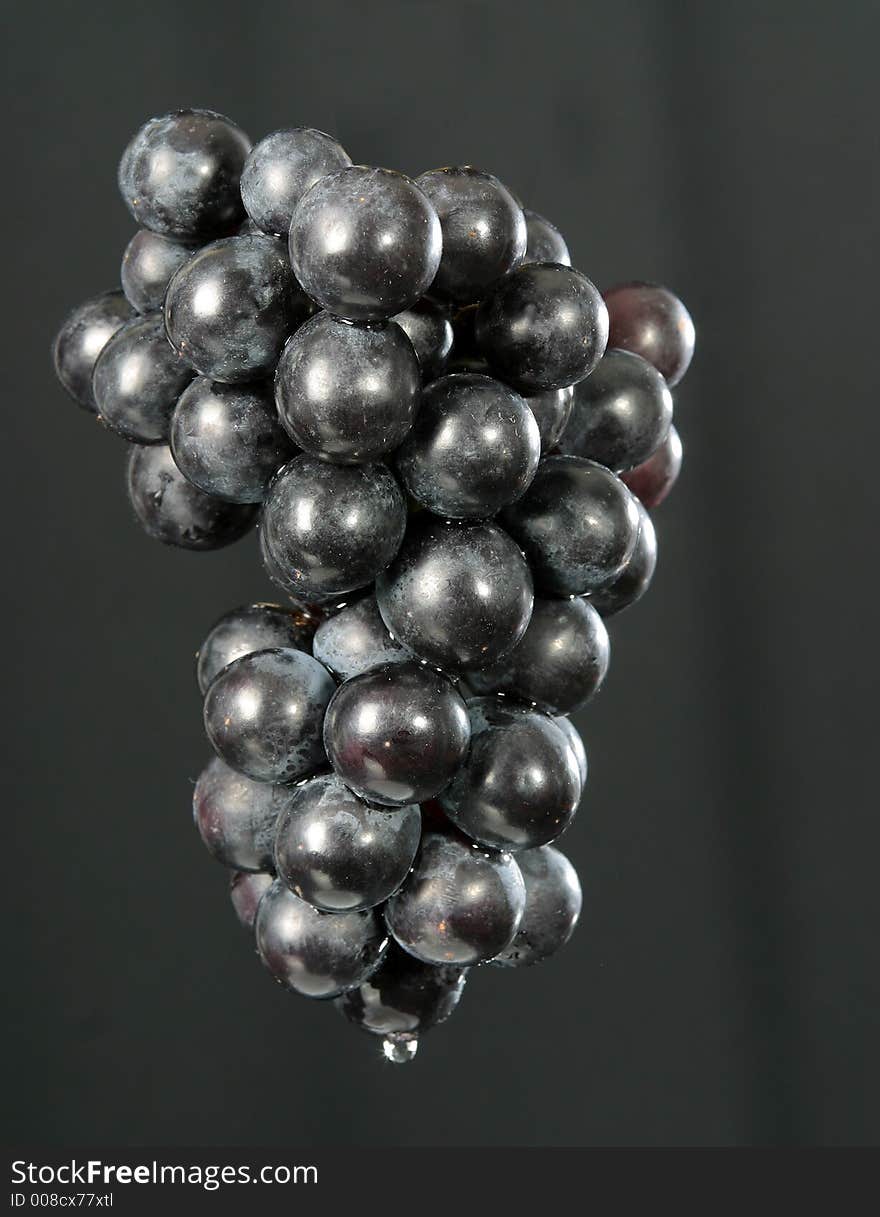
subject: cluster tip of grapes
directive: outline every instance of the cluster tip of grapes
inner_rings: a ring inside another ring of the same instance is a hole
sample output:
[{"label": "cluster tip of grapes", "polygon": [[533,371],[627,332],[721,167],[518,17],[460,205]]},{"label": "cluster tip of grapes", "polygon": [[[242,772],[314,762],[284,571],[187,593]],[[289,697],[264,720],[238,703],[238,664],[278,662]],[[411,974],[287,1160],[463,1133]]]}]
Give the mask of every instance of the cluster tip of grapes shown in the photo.
[{"label": "cluster tip of grapes", "polygon": [[569,940],[581,911],[581,888],[573,866],[553,844],[575,816],[587,776],[586,750],[569,717],[600,689],[610,661],[606,620],[641,598],[653,576],[658,548],[650,515],[677,479],[682,453],[670,395],[693,356],[694,327],[682,301],[662,286],[632,282],[602,293],[571,263],[564,237],[491,174],[469,166],[436,169],[417,176],[355,164],[334,137],[308,127],[276,131],[253,146],[240,128],[212,110],[185,110],[150,120],[134,135],[119,165],[119,188],[139,228],[123,254],[121,287],[84,302],[64,323],[53,347],[57,376],[73,398],[129,443],[127,491],[146,533],[167,544],[203,551],[232,543],[257,524],[262,563],[288,602],[244,605],[218,620],[197,655],[205,728],[215,753],[194,788],[194,820],[209,852],[231,871],[231,900],[268,970],[287,990],[333,1002],[355,1025],[381,1037],[386,1060],[411,1061],[420,1035],[452,1014],[474,965],[524,966],[546,959]]}]

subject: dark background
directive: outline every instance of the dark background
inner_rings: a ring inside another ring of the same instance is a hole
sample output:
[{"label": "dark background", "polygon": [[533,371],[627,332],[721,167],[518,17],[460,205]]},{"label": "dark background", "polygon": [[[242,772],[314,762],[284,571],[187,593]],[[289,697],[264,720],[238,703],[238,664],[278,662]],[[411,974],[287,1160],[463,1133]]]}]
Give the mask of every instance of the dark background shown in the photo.
[{"label": "dark background", "polygon": [[[601,1145],[866,1144],[878,1136],[877,572],[877,48],[880,12],[874,3],[176,3],[22,5],[7,16],[3,254],[4,742],[8,1132],[15,1140],[220,1145]],[[582,874],[586,912],[569,950],[538,970],[474,975],[457,1016],[427,1040],[414,1066],[396,1070],[327,1006],[287,997],[265,975],[227,904],[224,872],[206,856],[190,823],[190,785],[207,756],[191,660],[205,630],[225,608],[268,594],[252,538],[216,555],[165,551],[138,531],[123,494],[123,449],[53,383],[48,352],[53,331],[72,304],[116,283],[121,251],[134,228],[115,189],[115,162],[132,132],[147,116],[194,104],[232,115],[255,139],[281,125],[314,125],[336,133],[355,159],[409,171],[470,161],[494,172],[565,231],[576,263],[601,285],[636,277],[661,280],[682,294],[698,322],[698,355],[675,403],[687,461],[674,497],[656,513],[662,559],[649,599],[613,624],[613,663],[606,689],[580,718],[593,768],[580,816],[564,845]]]}]

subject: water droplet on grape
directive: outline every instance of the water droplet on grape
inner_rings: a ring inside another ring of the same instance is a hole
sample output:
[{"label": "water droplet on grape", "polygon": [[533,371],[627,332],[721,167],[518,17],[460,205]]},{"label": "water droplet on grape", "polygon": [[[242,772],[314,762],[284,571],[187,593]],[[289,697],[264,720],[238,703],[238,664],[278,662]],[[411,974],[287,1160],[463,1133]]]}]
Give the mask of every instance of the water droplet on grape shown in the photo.
[{"label": "water droplet on grape", "polygon": [[403,1064],[412,1061],[416,1056],[418,1049],[418,1039],[415,1035],[396,1033],[385,1037],[382,1042],[382,1051],[386,1060],[395,1064]]}]

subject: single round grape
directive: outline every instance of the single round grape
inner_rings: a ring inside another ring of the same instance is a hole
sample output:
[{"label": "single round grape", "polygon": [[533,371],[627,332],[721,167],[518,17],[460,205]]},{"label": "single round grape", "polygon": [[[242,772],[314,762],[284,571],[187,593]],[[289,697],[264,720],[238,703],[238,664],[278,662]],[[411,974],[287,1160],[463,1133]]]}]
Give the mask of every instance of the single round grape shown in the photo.
[{"label": "single round grape", "polygon": [[315,998],[330,998],[362,984],[381,961],[388,945],[387,934],[375,910],[353,911],[333,914],[321,913],[290,891],[281,880],[276,880],[261,899],[255,923],[257,949],[263,963],[280,984],[304,996]]},{"label": "single round grape", "polygon": [[255,873],[236,871],[230,876],[229,893],[232,904],[241,925],[248,930],[253,931],[260,902],[263,896],[273,883],[273,876],[268,873]]},{"label": "single round grape", "polygon": [[541,455],[545,455],[556,446],[567,425],[571,415],[574,397],[574,387],[569,387],[525,396],[524,399],[535,417],[539,430],[541,442]]},{"label": "single round grape", "polygon": [[374,596],[370,595],[348,606],[321,623],[316,632],[313,643],[313,655],[340,679],[344,680],[389,663],[408,661],[411,657],[390,635],[382,620]]},{"label": "single round grape", "polygon": [[518,930],[512,942],[492,962],[498,965],[510,967],[532,965],[549,957],[569,941],[578,922],[582,905],[582,895],[577,873],[567,858],[557,849],[546,845],[537,849],[524,851],[516,856],[525,884],[525,910]]},{"label": "single round grape", "polygon": [[406,528],[406,502],[393,474],[382,464],[350,466],[333,465],[304,453],[285,466],[271,484],[265,498],[261,527],[261,540],[273,563],[292,576],[296,586],[305,594],[334,595],[365,586],[396,556]]},{"label": "single round grape", "polygon": [[499,377],[524,394],[565,387],[576,383],[588,376],[604,354],[608,336],[607,310],[597,289],[584,275],[570,267],[547,263],[536,263],[520,267],[500,283],[479,307],[475,324],[476,338],[481,352]]},{"label": "single round grape", "polygon": [[634,499],[620,479],[600,465],[575,456],[549,456],[543,460],[527,493],[502,513],[501,522],[526,553],[538,589],[556,595],[577,595],[595,590],[618,576],[634,550],[640,521]]},{"label": "single round grape", "polygon": [[572,415],[560,442],[562,451],[595,461],[617,472],[633,469],[649,457],[663,441],[671,425],[673,409],[672,397],[666,382],[653,366],[637,355],[621,350],[609,349],[592,374],[575,387]]},{"label": "single round grape", "polygon": [[267,547],[265,529],[260,528],[258,532],[258,541],[262,565],[268,577],[279,589],[283,590],[296,607],[312,615],[317,615],[323,618],[340,610],[362,593],[361,588],[353,592],[323,594],[306,589],[289,568],[281,566]]},{"label": "single round grape", "polygon": [[142,314],[158,311],[163,307],[166,289],[172,276],[193,254],[197,246],[189,243],[183,243],[146,229],[141,229],[134,235],[124,251],[121,268],[121,284],[126,297],[136,311]]},{"label": "single round grape", "polygon": [[548,843],[564,832],[575,815],[582,791],[577,762],[567,739],[550,717],[494,698],[478,698],[468,703],[471,726],[471,741],[468,759],[438,798],[448,818],[464,833],[482,844],[509,850],[527,849]]},{"label": "single round grape", "polygon": [[285,237],[289,234],[293,212],[301,197],[321,178],[351,164],[350,157],[333,137],[319,130],[308,128],[276,130],[255,144],[248,155],[241,176],[241,196],[248,214],[255,224],[266,233]]},{"label": "single round grape", "polygon": [[291,263],[298,280],[309,295],[332,314],[354,321],[387,318],[414,305],[430,286],[439,265],[442,239],[439,220],[432,205],[418,186],[406,176],[386,169],[352,165],[320,179],[301,199],[293,214],[289,242]]},{"label": "single round grape", "polygon": [[494,176],[470,166],[437,169],[421,174],[416,180],[431,201],[438,215],[442,232],[442,254],[438,270],[431,287],[431,293],[463,303],[481,300],[491,286],[518,265],[525,255],[527,238],[525,218],[521,208],[509,190]]},{"label": "single round grape", "polygon": [[343,782],[363,798],[392,807],[421,802],[434,797],[447,784],[466,756],[470,733],[466,704],[448,679],[413,663],[394,663],[362,673],[339,686],[329,706],[324,723],[324,745],[332,766]]},{"label": "single round grape", "polygon": [[586,786],[588,774],[588,763],[586,751],[581,736],[569,718],[564,716],[556,716],[553,720],[563,733],[573,753],[580,777],[582,793]]},{"label": "single round grape", "polygon": [[610,334],[609,345],[635,353],[651,363],[672,387],[685,376],[693,355],[695,342],[694,325],[689,313],[679,298],[662,286],[645,283],[628,283],[603,292],[609,314]]},{"label": "single round grape", "polygon": [[118,185],[125,203],[138,224],[158,233],[182,239],[209,239],[233,230],[245,215],[238,186],[250,144],[248,137],[228,118],[208,110],[183,110],[150,119],[139,129],[123,153],[118,170]]},{"label": "single round grape", "polygon": [[419,363],[422,379],[427,383],[443,374],[453,346],[453,330],[447,309],[428,298],[421,300],[408,309],[395,315],[392,319],[406,334],[413,346]]},{"label": "single round grape", "polygon": [[381,965],[363,984],[336,999],[336,1006],[353,1024],[374,1035],[417,1035],[425,1032],[448,1019],[457,1006],[465,985],[466,973],[463,969],[450,966],[426,964],[414,958],[391,942]]},{"label": "single round grape", "polygon": [[639,501],[649,510],[658,507],[665,499],[677,480],[681,469],[683,454],[682,442],[675,426],[671,425],[664,441],[647,460],[635,468],[622,474],[622,479]]},{"label": "single round grape", "polygon": [[339,463],[361,463],[376,460],[397,447],[410,430],[418,405],[421,380],[419,365],[413,346],[401,328],[394,323],[364,325],[341,321],[322,311],[301,327],[285,346],[275,374],[275,393],[280,420],[298,445],[306,451]]},{"label": "single round grape", "polygon": [[276,832],[279,819],[290,804],[294,791],[289,787],[254,781],[230,768],[218,757],[214,757],[202,771],[194,788],[193,813],[196,826],[207,849],[222,864],[241,871],[260,872],[274,870],[274,849]]},{"label": "single round grape", "polygon": [[573,713],[584,705],[600,688],[608,669],[610,654],[608,634],[599,613],[585,601],[576,598],[564,600],[536,598],[530,623],[523,637],[506,658],[496,665],[468,674],[468,682],[478,694],[505,693],[537,706],[540,710],[553,715]]},{"label": "single round grape", "polygon": [[376,578],[376,595],[382,618],[393,636],[417,656],[445,671],[492,663],[511,650],[524,633],[531,615],[533,596],[532,574],[516,543],[494,523],[464,525],[448,524],[426,515],[412,517],[401,550],[394,562]]},{"label": "single round grape", "polygon": [[567,244],[558,229],[549,221],[538,213],[527,209],[524,213],[526,221],[527,235],[527,246],[524,260],[525,264],[538,263],[553,263],[568,266],[572,264]]},{"label": "single round grape", "polygon": [[320,775],[295,788],[293,797],[277,824],[275,855],[277,872],[291,890],[319,910],[333,913],[374,907],[384,902],[404,881],[413,863],[421,835],[421,818],[418,805],[412,804],[393,809],[372,807],[348,789],[336,775]]},{"label": "single round grape", "polygon": [[271,384],[267,382],[231,385],[198,376],[180,396],[171,420],[170,443],[175,462],[188,480],[204,491],[231,502],[258,503],[264,498],[269,482],[279,468],[296,455],[296,450],[278,419]]},{"label": "single round grape", "polygon": [[233,661],[256,651],[281,648],[308,651],[319,620],[301,610],[273,604],[258,603],[241,606],[226,613],[212,626],[197,655],[197,677],[200,691],[204,695],[215,676]]},{"label": "single round grape", "polygon": [[289,783],[308,775],[324,762],[321,736],[324,713],[336,686],[331,676],[316,659],[296,649],[278,648],[247,654],[225,667],[208,687],[204,704],[204,721],[207,734],[218,756],[234,769],[259,782]]},{"label": "single round grape", "polygon": [[634,551],[621,573],[614,581],[590,594],[589,601],[603,618],[611,617],[635,603],[645,594],[652,580],[657,560],[657,542],[654,526],[644,506],[637,501],[640,520],[639,534]]},{"label": "single round grape", "polygon": [[134,319],[121,328],[107,343],[96,361],[93,379],[94,398],[100,418],[116,433],[135,443],[148,444],[168,442],[171,417],[178,399],[193,377],[192,369],[167,342],[161,317],[152,315]]},{"label": "single round grape", "polygon": [[271,377],[286,339],[309,314],[312,308],[293,277],[282,243],[264,235],[241,235],[215,241],[198,251],[174,273],[166,292],[164,314],[167,333],[173,347],[201,374],[229,384]]},{"label": "single round grape", "polygon": [[97,413],[92,386],[93,371],[97,360],[107,343],[135,314],[121,291],[110,291],[86,301],[71,312],[64,321],[53,343],[53,362],[56,376],[66,391],[80,406]]},{"label": "single round grape", "polygon": [[469,843],[457,836],[426,832],[412,873],[400,890],[387,902],[385,914],[387,926],[397,943],[410,954],[428,964],[469,966],[495,957],[510,944],[519,927],[525,905],[525,886],[517,864],[509,854]]},{"label": "single round grape", "polygon": [[150,536],[167,545],[193,550],[207,550],[220,548],[239,540],[256,522],[257,505],[232,504],[203,493],[190,483],[177,468],[169,447],[162,445],[143,446],[133,444],[127,466],[127,486],[130,502],[141,525]]},{"label": "single round grape", "polygon": [[397,470],[410,495],[436,515],[450,519],[485,519],[522,495],[533,478],[540,458],[540,433],[534,415],[520,396],[487,375],[453,374],[433,382],[424,390],[415,424],[397,453]]}]

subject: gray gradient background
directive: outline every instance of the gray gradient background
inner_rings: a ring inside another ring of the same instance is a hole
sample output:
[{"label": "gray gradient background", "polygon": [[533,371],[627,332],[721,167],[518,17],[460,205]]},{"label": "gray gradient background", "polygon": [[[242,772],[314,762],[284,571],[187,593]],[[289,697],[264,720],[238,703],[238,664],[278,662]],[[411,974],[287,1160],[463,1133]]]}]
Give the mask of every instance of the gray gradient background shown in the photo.
[{"label": "gray gradient background", "polygon": [[[4,862],[9,1136],[46,1143],[380,1145],[867,1143],[878,1137],[876,512],[878,505],[876,58],[880,13],[875,4],[565,3],[154,3],[144,6],[27,5],[7,12],[3,294],[4,386]],[[415,1066],[396,1071],[329,1007],[287,997],[264,975],[227,903],[224,872],[206,856],[190,824],[190,785],[206,756],[191,658],[208,624],[227,607],[268,593],[252,540],[211,556],[164,551],[137,530],[124,498],[122,445],[71,404],[52,380],[47,350],[56,324],[77,300],[114,284],[132,224],[115,192],[115,163],[130,133],[149,115],[188,104],[212,106],[235,117],[254,138],[282,124],[311,124],[336,133],[357,160],[416,171],[466,161],[492,169],[566,232],[576,262],[601,285],[635,276],[661,280],[682,293],[699,324],[698,357],[675,402],[687,460],[676,494],[657,514],[661,566],[648,600],[615,623],[608,687],[580,718],[593,766],[588,793],[565,846],[583,877],[586,914],[569,950],[540,970],[475,975],[456,1018],[426,1042]]]}]

